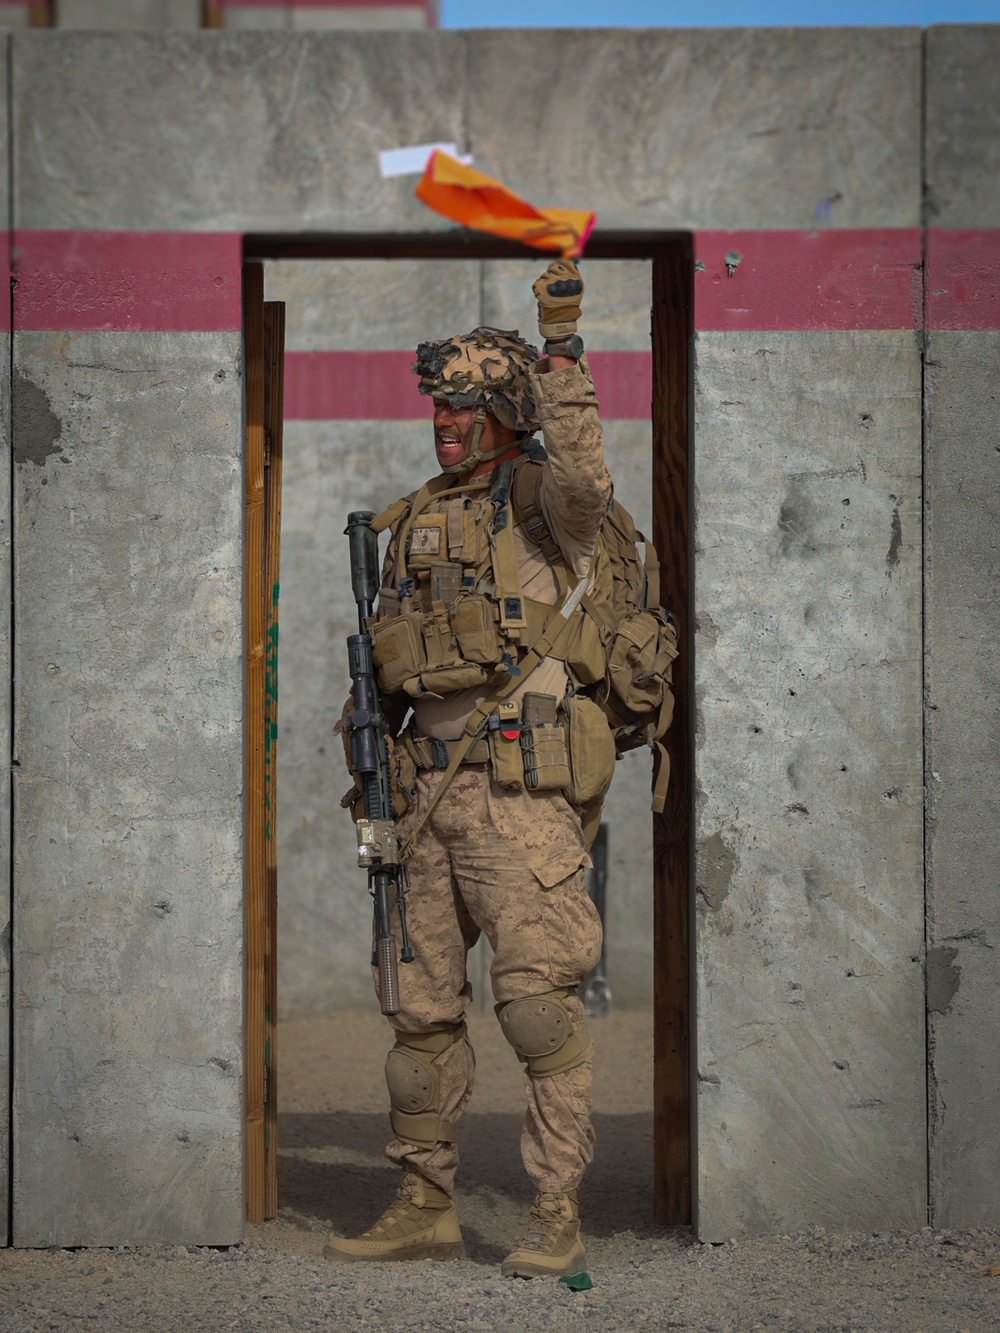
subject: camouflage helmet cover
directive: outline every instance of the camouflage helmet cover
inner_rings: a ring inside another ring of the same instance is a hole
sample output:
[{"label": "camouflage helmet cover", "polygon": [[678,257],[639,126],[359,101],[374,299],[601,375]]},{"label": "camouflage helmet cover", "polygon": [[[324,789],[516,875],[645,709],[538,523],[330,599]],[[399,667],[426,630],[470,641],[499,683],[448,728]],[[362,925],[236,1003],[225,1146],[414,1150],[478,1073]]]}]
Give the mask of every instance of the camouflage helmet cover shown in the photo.
[{"label": "camouflage helmet cover", "polygon": [[413,369],[420,378],[419,389],[420,394],[444,397],[455,407],[484,405],[504,426],[527,434],[539,428],[527,370],[538,357],[536,349],[519,337],[517,332],[479,326],[468,335],[457,335],[445,340],[420,343]]}]

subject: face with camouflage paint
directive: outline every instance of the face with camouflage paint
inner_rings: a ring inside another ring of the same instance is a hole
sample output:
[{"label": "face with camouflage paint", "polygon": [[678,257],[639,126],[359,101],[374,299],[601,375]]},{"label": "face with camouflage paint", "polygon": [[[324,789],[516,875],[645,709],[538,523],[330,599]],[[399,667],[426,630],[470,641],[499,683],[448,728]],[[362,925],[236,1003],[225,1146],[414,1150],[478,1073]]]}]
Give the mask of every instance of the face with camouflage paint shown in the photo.
[{"label": "face with camouflage paint", "polygon": [[[434,440],[437,459],[442,469],[463,462],[469,455],[474,434],[476,409],[472,406],[456,407],[445,397],[434,397]],[[487,412],[480,440],[480,448],[484,454],[491,454],[496,450],[502,450],[517,439],[517,432],[512,428],[502,425],[491,412]]]}]

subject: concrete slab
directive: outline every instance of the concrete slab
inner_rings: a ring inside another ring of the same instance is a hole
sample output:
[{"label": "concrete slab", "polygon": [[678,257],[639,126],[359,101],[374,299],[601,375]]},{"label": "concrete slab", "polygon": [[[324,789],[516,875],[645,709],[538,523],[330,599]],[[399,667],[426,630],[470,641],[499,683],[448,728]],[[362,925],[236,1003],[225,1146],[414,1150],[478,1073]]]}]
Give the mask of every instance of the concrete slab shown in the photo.
[{"label": "concrete slab", "polygon": [[481,267],[478,261],[344,260],[331,259],[316,261],[282,261],[265,265],[265,298],[286,302],[286,347],[295,350],[341,350],[398,349],[415,350],[419,342],[469,330],[479,319]]},{"label": "concrete slab", "polygon": [[926,191],[928,224],[953,228],[995,227],[1000,225],[1000,141],[995,130],[1000,110],[1000,93],[996,73],[1000,60],[1000,25],[994,23],[933,27],[927,32]]},{"label": "concrete slab", "polygon": [[136,229],[423,231],[438,228],[436,217],[412,197],[413,179],[380,180],[378,154],[383,149],[431,141],[464,142],[464,38],[458,33],[223,33],[56,33],[15,35],[14,76],[17,93],[18,222],[19,226]]},{"label": "concrete slab", "polygon": [[[10,1243],[8,1231],[10,1171],[9,1136],[3,1129],[10,1124],[10,1097],[11,915],[10,911],[11,859],[11,787],[10,764],[12,733],[11,695],[7,683],[13,679],[10,612],[12,585],[12,500],[9,479],[11,474],[10,393],[9,373],[0,374],[0,476],[6,479],[0,487],[0,681],[4,682],[0,695],[0,817],[0,1211],[0,1244]],[[9,178],[7,168],[9,133],[8,35],[0,35],[0,227],[10,228]],[[10,334],[0,330],[0,364],[9,367]]]},{"label": "concrete slab", "polygon": [[861,1230],[920,1227],[925,1220],[921,703],[920,356],[915,333],[702,334],[697,338],[695,501],[697,941],[697,1232],[705,1240],[806,1227]]},{"label": "concrete slab", "polygon": [[928,336],[927,503],[927,649],[928,677],[927,750],[928,814],[928,1018],[930,1033],[930,1166],[934,1226],[989,1227],[1000,1224],[1000,1201],[994,1186],[1000,1165],[992,1118],[1000,1097],[1000,1071],[993,1051],[1000,1022],[1000,970],[995,953],[1000,934],[996,831],[1000,824],[1000,794],[995,776],[1000,744],[1000,672],[995,645],[1000,641],[1000,618],[993,581],[1000,543],[1000,425],[996,400],[996,371],[1000,358],[1000,332],[935,331]]},{"label": "concrete slab", "polygon": [[[601,227],[688,229],[703,228],[910,226],[919,224],[920,31],[916,28],[768,29],[661,30],[492,31],[468,34],[468,141],[477,165],[534,202],[596,208]],[[505,113],[498,115],[495,100],[474,93],[493,86],[503,79]]]},{"label": "concrete slab", "polygon": [[16,806],[15,926],[17,938],[14,1111],[14,1243],[20,1246],[167,1243],[229,1244],[242,1237],[242,817],[241,398],[240,337],[236,334],[21,334],[14,349],[17,523]]},{"label": "concrete slab", "polygon": [[157,30],[198,31],[201,26],[201,0],[58,0],[57,21],[60,30],[85,29],[116,30]]}]

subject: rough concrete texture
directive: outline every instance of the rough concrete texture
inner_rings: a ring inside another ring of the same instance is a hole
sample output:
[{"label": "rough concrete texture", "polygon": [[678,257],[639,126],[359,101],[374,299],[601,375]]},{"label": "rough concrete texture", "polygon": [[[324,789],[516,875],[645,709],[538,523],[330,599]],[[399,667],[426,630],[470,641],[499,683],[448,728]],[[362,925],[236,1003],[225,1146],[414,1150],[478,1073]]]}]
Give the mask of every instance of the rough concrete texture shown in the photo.
[{"label": "rough concrete texture", "polygon": [[[690,228],[807,227],[820,218],[842,227],[916,225],[919,217],[920,32],[917,28],[845,29],[542,31],[529,37],[512,30],[469,35],[468,142],[478,165],[537,202],[595,207],[604,227],[685,229]],[[491,86],[501,70],[507,107],[531,107],[531,122],[547,132],[527,134],[512,155],[512,123],[481,90]],[[554,69],[573,70],[571,79],[551,77]]]},{"label": "rough concrete texture", "polygon": [[[347,785],[340,742],[329,736],[349,687],[344,640],[356,630],[356,610],[346,576],[345,516],[353,508],[379,508],[417,486],[435,471],[429,420],[403,422],[288,422],[285,429],[279,708],[280,1013],[290,1015],[370,1002],[370,905],[349,819],[337,804]],[[529,288],[540,263],[482,264],[467,262],[327,261],[271,264],[266,267],[266,298],[285,301],[289,348],[403,347],[493,321],[534,334],[535,309]],[[652,990],[651,819],[649,812],[649,758],[639,751],[621,763],[605,812],[610,831],[608,971],[616,1005],[648,1004]],[[585,320],[588,346],[605,347],[649,343],[649,265],[594,261],[586,266],[588,289]],[[608,450],[618,494],[649,532],[651,430],[644,422],[608,422]],[[477,1001],[489,1006],[488,953],[483,945],[469,964]],[[414,414],[425,410],[414,383]]]},{"label": "rough concrete texture", "polygon": [[697,1232],[705,1240],[812,1224],[863,1229],[918,1228],[926,1221],[922,934],[920,358],[914,333],[702,334],[697,339],[696,569],[697,1087]]},{"label": "rough concrete texture", "polygon": [[202,0],[58,0],[57,19],[59,29],[156,30],[197,31],[201,26]]},{"label": "rough concrete texture", "polygon": [[16,593],[16,966],[13,1236],[16,1245],[194,1242],[225,1244],[242,1236],[242,720],[240,344],[238,334],[21,334],[14,341],[15,502],[19,534]]},{"label": "rough concrete texture", "polygon": [[278,7],[227,5],[225,12],[225,26],[227,30],[281,30],[291,32],[344,30],[397,30],[428,28],[425,8],[419,4],[346,5],[338,1],[328,9],[313,5]]},{"label": "rough concrete texture", "polygon": [[[0,763],[0,1126],[10,1124],[10,1033],[11,973],[11,783],[9,762]],[[0,673],[5,681],[13,678],[10,616],[12,547],[11,498],[9,485],[0,488],[0,599]],[[10,470],[10,383],[7,374],[0,377],[0,468],[7,477]],[[9,1134],[0,1133],[0,1244],[8,1243],[9,1166]],[[5,688],[0,706],[0,755],[10,757],[12,724],[10,691]],[[10,335],[3,332],[0,336],[0,354],[4,365],[9,365]]]},{"label": "rough concrete texture", "polygon": [[[4,688],[0,693],[0,807],[0,1127],[10,1124],[10,1015],[11,943],[10,892],[11,785],[9,759],[11,752],[12,721],[10,689]],[[10,614],[12,579],[12,545],[11,498],[9,484],[0,487],[0,655],[0,679],[10,681],[13,674]],[[8,39],[4,35],[0,40],[0,51],[4,57],[0,80],[0,218],[8,221],[10,212],[7,165],[9,134],[7,71]],[[10,382],[7,373],[0,376],[0,475],[10,477]],[[0,1244],[8,1244],[9,1192],[9,1135],[0,1129]],[[0,365],[9,366],[10,334],[3,331],[0,335]]]},{"label": "rough concrete texture", "polygon": [[223,33],[193,34],[20,33],[14,38],[18,108],[18,224],[27,227],[200,228],[222,230],[432,230],[432,214],[412,197],[412,178],[380,181],[378,151],[417,142],[462,141],[463,39],[459,34]]},{"label": "rough concrete texture", "polygon": [[1000,62],[1000,24],[963,25],[931,28],[926,35],[926,186],[927,220],[930,225],[956,228],[995,227],[1000,223],[1000,139],[996,133],[1000,114],[1000,88],[996,75]]},{"label": "rough concrete texture", "polygon": [[[475,154],[477,164],[536,201],[596,207],[602,226],[658,229],[810,226],[818,217],[837,226],[913,226],[919,222],[920,34],[917,29],[657,30],[429,33],[30,34],[15,36],[14,70],[19,90],[19,225],[277,230],[431,230],[442,225],[412,197],[412,179],[379,181],[377,154],[382,149],[435,140],[453,141]],[[551,77],[552,68],[573,69],[572,87]],[[500,76],[504,111],[490,95]]]},{"label": "rough concrete texture", "polygon": [[1000,1215],[996,1183],[1000,1161],[994,1123],[1000,1096],[1000,1067],[994,1055],[1000,1026],[1000,971],[997,960],[1000,925],[997,846],[1000,800],[995,774],[1000,745],[1000,674],[995,647],[1000,639],[1000,618],[993,577],[1000,552],[1000,424],[996,370],[1000,356],[1000,332],[935,332],[928,338],[927,520],[929,581],[927,586],[928,973],[930,1044],[931,1186],[934,1224],[990,1226]]}]

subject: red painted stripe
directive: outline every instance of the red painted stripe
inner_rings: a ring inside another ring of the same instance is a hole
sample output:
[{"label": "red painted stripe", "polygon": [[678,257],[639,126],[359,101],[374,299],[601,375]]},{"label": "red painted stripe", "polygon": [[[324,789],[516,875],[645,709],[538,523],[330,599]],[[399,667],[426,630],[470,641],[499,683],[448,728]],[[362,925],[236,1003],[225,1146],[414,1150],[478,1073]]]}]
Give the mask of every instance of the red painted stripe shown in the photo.
[{"label": "red painted stripe", "polygon": [[927,236],[926,326],[931,329],[1000,330],[1000,229],[975,229],[955,230],[931,228]]},{"label": "red painted stripe", "polygon": [[921,234],[918,228],[805,231],[700,231],[695,233],[695,269],[695,327],[702,331],[757,330],[896,329],[919,328],[922,321]]},{"label": "red painted stripe", "polygon": [[285,351],[284,414],[288,420],[401,420],[428,417],[431,413],[430,400],[418,394],[417,381],[411,370],[415,357],[413,350]]},{"label": "red painted stripe", "polygon": [[[431,414],[430,400],[417,393],[417,383],[411,369],[415,355],[414,351],[376,350],[368,351],[287,351],[285,359],[285,418],[291,420],[401,420],[425,418]],[[588,355],[604,419],[649,419],[651,400],[651,354],[646,351],[596,351]]]},{"label": "red painted stripe", "polygon": [[13,243],[14,321],[16,330],[222,331],[241,328],[241,237],[238,233],[16,230]]}]

